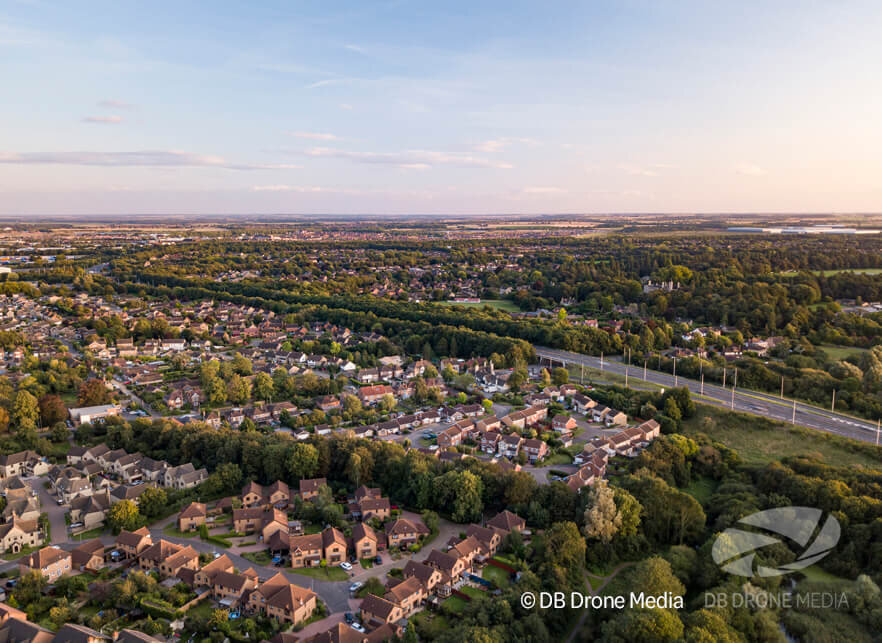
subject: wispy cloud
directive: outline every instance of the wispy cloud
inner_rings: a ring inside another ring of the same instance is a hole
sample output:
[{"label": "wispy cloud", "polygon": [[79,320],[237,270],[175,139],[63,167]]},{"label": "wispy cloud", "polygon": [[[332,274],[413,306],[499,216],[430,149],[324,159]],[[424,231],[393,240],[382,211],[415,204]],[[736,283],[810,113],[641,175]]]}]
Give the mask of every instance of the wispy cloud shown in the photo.
[{"label": "wispy cloud", "polygon": [[763,176],[767,174],[766,170],[754,164],[748,163],[743,163],[736,166],[735,169],[736,173],[747,176],[752,176],[754,177]]},{"label": "wispy cloud", "polygon": [[361,163],[391,165],[408,169],[427,169],[432,166],[443,165],[465,167],[479,167],[503,169],[509,169],[514,167],[508,163],[485,158],[462,154],[453,154],[436,151],[422,150],[415,150],[387,153],[351,151],[322,147],[317,147],[304,151],[308,156],[318,157],[339,158]]},{"label": "wispy cloud", "polygon": [[512,144],[521,144],[534,146],[540,143],[534,139],[525,137],[502,137],[478,143],[472,146],[474,150],[486,153],[492,153],[500,151],[508,146]]},{"label": "wispy cloud", "polygon": [[82,119],[82,121],[87,123],[108,124],[117,124],[122,123],[124,119],[118,115],[112,115],[106,116],[95,115],[91,116],[87,116]]},{"label": "wispy cloud", "polygon": [[287,134],[298,138],[307,139],[329,141],[337,141],[341,140],[339,136],[329,133],[297,131],[287,132]]},{"label": "wispy cloud", "polygon": [[362,47],[357,45],[351,44],[343,45],[345,49],[361,54],[365,54],[366,50]]},{"label": "wispy cloud", "polygon": [[235,163],[218,156],[197,154],[172,150],[147,150],[145,151],[113,152],[91,152],[83,151],[32,153],[0,153],[0,164],[17,165],[64,165],[110,167],[213,167],[234,170],[268,170],[299,169],[301,166],[286,164],[257,164]]},{"label": "wispy cloud", "polygon": [[618,165],[619,169],[632,176],[656,177],[664,170],[675,168],[672,164],[658,163],[648,165],[622,164]]},{"label": "wispy cloud", "polygon": [[134,109],[135,105],[124,101],[113,99],[106,99],[98,102],[97,105],[102,108],[119,109]]},{"label": "wispy cloud", "polygon": [[306,85],[306,89],[314,89],[329,86],[348,84],[357,81],[354,78],[343,77],[339,78],[329,78],[320,80]]}]

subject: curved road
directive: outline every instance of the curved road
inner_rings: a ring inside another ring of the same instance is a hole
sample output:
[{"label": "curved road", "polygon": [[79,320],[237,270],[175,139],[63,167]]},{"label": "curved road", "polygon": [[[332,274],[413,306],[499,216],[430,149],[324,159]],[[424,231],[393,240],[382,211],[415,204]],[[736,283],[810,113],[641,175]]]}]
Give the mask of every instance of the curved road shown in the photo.
[{"label": "curved road", "polygon": [[[794,411],[794,401],[755,391],[738,389],[734,393],[734,410],[787,422],[871,443],[877,443],[878,435],[876,424],[839,413],[796,402]],[[701,395],[701,382],[677,376],[676,386],[687,386],[695,399],[727,408],[733,408],[733,389],[705,382]],[[649,370],[643,378],[644,369],[635,365],[628,367],[618,359],[603,358],[602,370],[624,376],[627,368],[629,377],[637,381],[645,381],[665,387],[674,387],[674,378],[671,374]],[[581,354],[535,346],[537,357],[566,365],[583,365],[595,369],[601,369],[601,358]]]}]

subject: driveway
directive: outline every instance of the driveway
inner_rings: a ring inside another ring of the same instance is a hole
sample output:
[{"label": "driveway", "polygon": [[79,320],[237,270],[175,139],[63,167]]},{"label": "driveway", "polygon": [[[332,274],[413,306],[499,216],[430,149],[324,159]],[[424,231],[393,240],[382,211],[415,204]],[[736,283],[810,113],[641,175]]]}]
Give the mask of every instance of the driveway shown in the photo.
[{"label": "driveway", "polygon": [[51,529],[51,539],[50,544],[58,544],[67,542],[68,538],[67,525],[65,519],[65,515],[70,507],[66,506],[59,506],[55,497],[51,495],[43,485],[47,480],[43,477],[33,477],[23,479],[38,496],[41,504],[41,511],[47,513]]}]

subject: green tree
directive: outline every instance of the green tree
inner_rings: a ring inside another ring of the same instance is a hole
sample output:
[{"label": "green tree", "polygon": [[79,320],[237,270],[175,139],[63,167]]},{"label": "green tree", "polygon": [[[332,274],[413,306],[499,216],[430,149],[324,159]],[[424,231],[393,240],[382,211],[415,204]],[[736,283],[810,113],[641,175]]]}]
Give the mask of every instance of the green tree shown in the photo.
[{"label": "green tree", "polygon": [[274,384],[270,375],[264,372],[260,372],[254,376],[253,382],[254,394],[257,399],[269,402],[272,400],[274,393]]},{"label": "green tree", "polygon": [[143,518],[139,511],[138,506],[133,502],[129,500],[123,500],[111,506],[107,513],[107,520],[114,533],[118,533],[122,530],[132,531],[138,529],[143,522]]},{"label": "green tree", "polygon": [[159,518],[167,509],[168,497],[166,491],[161,488],[153,486],[148,486],[142,493],[138,500],[138,506],[139,512],[149,519]]},{"label": "green tree", "polygon": [[12,413],[13,420],[19,428],[34,427],[39,418],[39,408],[37,399],[29,392],[22,390],[16,394],[13,404]]},{"label": "green tree", "polygon": [[593,485],[588,492],[588,504],[585,510],[583,531],[586,538],[599,540],[604,543],[609,543],[617,534],[622,522],[614,496],[614,491],[607,484],[605,480],[601,480]]},{"label": "green tree", "polygon": [[569,379],[569,374],[566,368],[561,367],[553,368],[552,375],[552,380],[554,384],[559,386],[568,383]]}]

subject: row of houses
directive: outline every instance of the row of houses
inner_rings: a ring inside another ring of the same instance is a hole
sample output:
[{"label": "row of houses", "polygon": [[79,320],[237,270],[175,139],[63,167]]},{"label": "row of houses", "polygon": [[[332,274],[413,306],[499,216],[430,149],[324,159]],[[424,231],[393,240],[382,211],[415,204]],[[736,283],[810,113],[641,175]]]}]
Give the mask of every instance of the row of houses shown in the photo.
[{"label": "row of houses", "polygon": [[574,457],[574,463],[581,467],[566,479],[566,484],[571,488],[577,491],[583,487],[592,485],[595,481],[603,478],[606,473],[606,468],[609,458],[616,455],[632,457],[641,449],[647,447],[660,433],[660,424],[654,420],[649,420],[637,426],[626,429],[608,437],[595,437],[585,445],[582,451]]},{"label": "row of houses", "polygon": [[410,560],[405,567],[401,579],[390,579],[386,586],[386,592],[383,596],[367,595],[360,605],[361,622],[371,627],[382,627],[396,624],[412,615],[434,595],[441,597],[449,596],[462,582],[463,576],[472,571],[475,566],[485,562],[496,553],[507,535],[514,530],[524,531],[525,523],[518,515],[505,511],[492,518],[485,526],[474,524],[467,526],[465,538],[454,538],[446,545],[445,550],[433,549],[423,562]]},{"label": "row of houses", "polygon": [[129,643],[158,643],[164,640],[130,629],[123,629],[107,634],[95,630],[86,626],[70,623],[63,625],[56,633],[28,620],[26,612],[0,602],[0,641],[12,643],[24,642],[35,643],[102,643],[106,642]]}]

